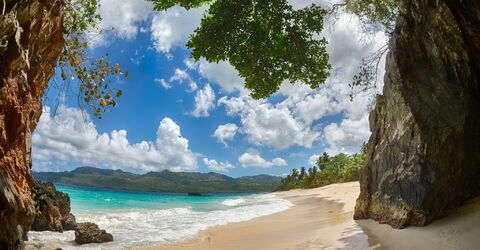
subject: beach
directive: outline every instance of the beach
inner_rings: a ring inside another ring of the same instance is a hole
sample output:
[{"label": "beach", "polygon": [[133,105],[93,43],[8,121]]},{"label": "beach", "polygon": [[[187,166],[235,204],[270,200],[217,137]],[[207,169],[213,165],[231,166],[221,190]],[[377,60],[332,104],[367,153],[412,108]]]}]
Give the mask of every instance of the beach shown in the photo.
[{"label": "beach", "polygon": [[254,249],[272,250],[285,249],[421,249],[480,249],[480,200],[476,199],[469,201],[463,206],[451,212],[449,216],[435,221],[426,227],[408,227],[404,229],[394,229],[387,225],[383,225],[371,220],[354,221],[352,217],[356,199],[359,193],[359,185],[357,181],[352,183],[335,184],[319,188],[304,190],[293,190],[274,194],[288,200],[295,205],[287,210],[247,221],[218,226],[201,231],[196,237],[176,243],[145,247],[139,248],[145,250],[183,250],[194,249],[198,250],[211,249],[233,250]]}]

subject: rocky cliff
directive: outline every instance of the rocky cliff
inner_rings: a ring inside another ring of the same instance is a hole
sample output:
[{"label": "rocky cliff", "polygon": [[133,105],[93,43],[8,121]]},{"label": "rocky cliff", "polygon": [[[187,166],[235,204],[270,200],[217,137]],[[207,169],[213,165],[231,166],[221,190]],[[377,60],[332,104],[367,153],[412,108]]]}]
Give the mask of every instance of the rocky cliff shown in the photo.
[{"label": "rocky cliff", "polygon": [[41,114],[41,100],[49,79],[54,74],[54,65],[64,44],[62,20],[63,14],[63,1],[47,0],[5,0],[0,3],[0,76],[0,218],[0,249],[11,249],[17,247],[32,223],[35,210],[31,194],[31,187],[35,182],[31,174],[31,136]]},{"label": "rocky cliff", "polygon": [[76,230],[76,220],[73,214],[70,213],[71,210],[70,205],[70,199],[69,194],[57,191],[53,183],[49,182],[50,183],[37,183],[32,189],[32,197],[35,202],[35,207],[36,211],[31,229],[33,231],[53,231],[62,232],[65,230]]},{"label": "rocky cliff", "polygon": [[389,46],[390,51],[387,59],[383,98],[379,97],[375,109],[370,116],[372,135],[368,143],[366,162],[361,174],[361,193],[355,208],[355,219],[371,218],[398,228],[410,225],[425,225],[444,214],[448,209],[456,207],[466,200],[480,194],[480,86],[479,82],[480,66],[480,1],[474,0],[455,1],[451,0],[403,0],[397,24]]}]

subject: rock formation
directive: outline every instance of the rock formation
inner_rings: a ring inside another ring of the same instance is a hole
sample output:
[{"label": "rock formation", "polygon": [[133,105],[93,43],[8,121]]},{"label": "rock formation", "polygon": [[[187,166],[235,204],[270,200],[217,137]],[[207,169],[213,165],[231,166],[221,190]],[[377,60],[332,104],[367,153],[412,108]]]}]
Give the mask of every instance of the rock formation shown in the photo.
[{"label": "rock formation", "polygon": [[32,191],[33,195],[32,196],[35,202],[36,213],[30,230],[37,231],[53,231],[62,232],[65,230],[76,230],[76,224],[74,215],[70,213],[70,199],[67,193],[57,191],[53,183],[46,183],[44,184],[38,184],[33,187]]},{"label": "rock formation", "polygon": [[99,229],[98,225],[94,223],[87,222],[85,223],[79,223],[77,224],[77,228],[75,230],[75,242],[79,244],[98,243],[102,243],[106,242],[113,241],[113,236],[109,233],[108,233],[104,230]]},{"label": "rock formation", "polygon": [[390,51],[387,58],[383,97],[379,97],[375,108],[370,115],[370,123],[372,134],[367,147],[367,159],[361,174],[361,194],[357,201],[354,218],[359,219],[371,218],[398,228],[410,225],[425,225],[444,214],[448,209],[456,207],[466,200],[480,194],[480,86],[479,82],[480,66],[480,1],[472,0],[459,1],[447,0],[402,0],[396,28],[389,44]]},{"label": "rock formation", "polygon": [[64,45],[63,34],[63,1],[47,0],[5,0],[0,3],[0,66],[0,210],[0,249],[7,249],[16,248],[29,230],[35,212],[34,203],[31,197],[31,187],[34,183],[31,173],[31,136],[41,114],[41,99],[51,76],[54,72],[54,65]]}]

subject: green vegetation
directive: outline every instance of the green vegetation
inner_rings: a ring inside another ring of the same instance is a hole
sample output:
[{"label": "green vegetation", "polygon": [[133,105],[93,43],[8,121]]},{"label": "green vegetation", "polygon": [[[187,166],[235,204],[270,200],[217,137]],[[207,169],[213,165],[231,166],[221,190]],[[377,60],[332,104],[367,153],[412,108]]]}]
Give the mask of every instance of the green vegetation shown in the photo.
[{"label": "green vegetation", "polygon": [[354,181],[358,181],[359,177],[359,171],[363,165],[365,158],[365,154],[363,151],[360,153],[349,155],[341,153],[334,156],[331,156],[326,153],[319,157],[315,166],[310,167],[307,171],[305,167],[301,167],[300,170],[294,168],[288,176],[282,180],[278,190],[286,190],[298,188],[313,188],[328,185],[330,184]]},{"label": "green vegetation", "polygon": [[102,113],[117,105],[115,99],[121,96],[123,92],[112,87],[111,81],[112,77],[119,76],[127,77],[129,72],[121,70],[120,65],[111,63],[107,60],[108,52],[100,57],[96,58],[89,56],[87,49],[89,40],[102,32],[98,27],[101,18],[97,11],[99,4],[97,0],[65,0],[64,32],[65,45],[56,65],[60,71],[61,82],[53,81],[53,86],[56,90],[59,98],[72,92],[71,85],[71,80],[76,80],[75,84],[78,85],[78,92],[74,92],[78,97],[78,105],[83,109],[89,109],[95,117],[100,118]]},{"label": "green vegetation", "polygon": [[267,192],[272,191],[280,184],[281,178],[273,176],[263,175],[234,178],[224,175],[212,172],[208,173],[188,172],[172,172],[167,170],[160,172],[151,172],[141,175],[131,173],[120,170],[111,170],[88,167],[81,167],[69,172],[33,172],[35,179],[46,182],[47,181],[69,185],[101,188],[123,190],[152,192],[190,192],[211,193],[234,192]]},{"label": "green vegetation", "polygon": [[295,83],[300,81],[315,88],[325,81],[329,74],[328,55],[326,51],[326,40],[313,37],[322,31],[325,10],[314,4],[301,10],[294,10],[287,0],[266,1],[260,0],[215,1],[176,1],[154,0],[155,8],[159,10],[165,10],[177,3],[186,8],[196,7],[202,4],[209,4],[208,11],[204,14],[200,26],[190,38],[187,46],[192,49],[191,55],[196,61],[203,57],[210,62],[216,62],[227,59],[238,71],[241,76],[245,78],[245,86],[252,91],[251,95],[255,98],[264,98],[276,92],[285,80]]},{"label": "green vegetation", "polygon": [[[265,98],[277,91],[282,83],[287,81],[293,84],[301,82],[308,85],[312,88],[316,88],[328,78],[330,67],[326,50],[327,40],[318,36],[323,29],[324,15],[336,13],[339,9],[352,12],[360,16],[364,22],[375,25],[382,24],[388,32],[392,30],[394,25],[397,11],[397,2],[393,0],[374,0],[360,1],[346,0],[342,3],[333,5],[332,9],[326,10],[315,4],[297,10],[292,7],[287,0],[276,0],[272,1],[254,0],[147,0],[153,2],[156,10],[164,11],[178,4],[187,9],[208,5],[208,9],[204,14],[200,25],[190,37],[187,46],[192,49],[191,55],[196,61],[202,57],[211,62],[226,60],[230,62],[244,79],[246,88],[250,89],[252,98]],[[354,85],[359,85],[370,80],[377,70],[371,67],[372,62],[366,62],[353,82]]]},{"label": "green vegetation", "polygon": [[[367,24],[381,24],[388,33],[393,30],[398,9],[398,3],[394,0],[375,0],[357,1],[349,0],[333,5],[332,9],[327,10],[315,4],[297,10],[292,7],[287,0],[264,1],[257,0],[146,0],[154,3],[155,10],[164,11],[178,4],[187,9],[208,5],[200,24],[186,45],[193,50],[191,55],[196,61],[203,57],[210,62],[229,61],[245,80],[245,86],[252,91],[251,96],[255,98],[265,98],[276,92],[282,83],[287,81],[293,84],[302,82],[315,89],[329,77],[330,66],[328,62],[329,56],[326,51],[327,41],[318,36],[323,29],[325,16],[341,10],[349,11],[356,14]],[[100,118],[102,113],[116,106],[116,99],[123,94],[112,86],[110,78],[117,76],[128,77],[128,72],[121,70],[120,65],[110,63],[107,59],[108,53],[98,58],[91,58],[86,50],[89,40],[102,32],[98,27],[101,18],[97,11],[100,3],[96,0],[65,0],[64,28],[65,46],[57,63],[62,81],[53,83],[59,99],[72,92],[70,81],[74,79],[78,82],[78,105],[83,109],[89,109],[95,117]],[[371,79],[375,77],[380,57],[385,53],[386,49],[382,49],[377,57],[367,58],[353,81],[352,86],[361,86],[371,84]]]}]

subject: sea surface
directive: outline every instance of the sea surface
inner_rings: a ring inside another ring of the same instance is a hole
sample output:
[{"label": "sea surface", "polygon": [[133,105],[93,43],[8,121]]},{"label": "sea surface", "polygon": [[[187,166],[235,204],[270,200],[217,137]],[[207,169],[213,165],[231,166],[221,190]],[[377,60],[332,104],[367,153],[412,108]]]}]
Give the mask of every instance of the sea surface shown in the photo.
[{"label": "sea surface", "polygon": [[204,196],[189,196],[185,194],[165,193],[150,193],[109,190],[66,186],[57,184],[57,190],[70,194],[72,212],[76,217],[78,222],[95,222],[103,229],[112,234],[114,238],[113,242],[100,244],[76,245],[74,241],[74,232],[70,231],[62,233],[48,232],[29,232],[27,246],[34,246],[41,249],[47,249],[53,244],[64,249],[130,249],[135,246],[141,246],[156,245],[183,240],[195,236],[202,230],[215,226],[244,221],[282,211],[294,205],[287,200],[278,197],[272,194],[208,194]]}]

